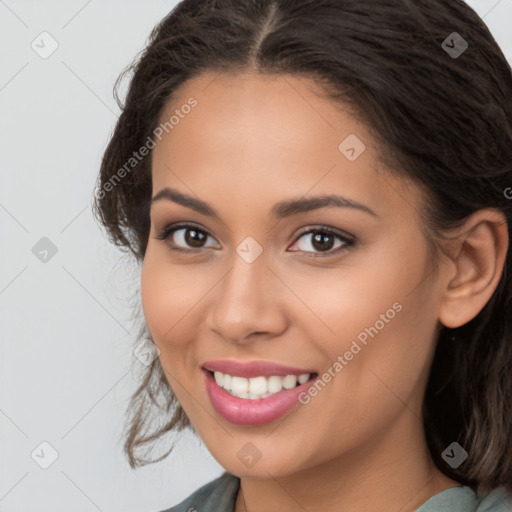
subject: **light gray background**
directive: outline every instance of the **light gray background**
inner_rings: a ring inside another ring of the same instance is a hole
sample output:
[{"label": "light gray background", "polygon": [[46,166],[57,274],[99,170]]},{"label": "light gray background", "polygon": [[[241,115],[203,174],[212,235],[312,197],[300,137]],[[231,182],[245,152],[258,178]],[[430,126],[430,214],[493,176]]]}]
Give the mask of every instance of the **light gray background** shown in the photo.
[{"label": "light gray background", "polygon": [[[100,159],[119,112],[111,91],[116,77],[144,45],[151,28],[176,5],[176,1],[143,0],[0,1],[0,167],[1,171],[0,210],[1,261],[0,270],[0,318],[1,334],[0,377],[0,512],[145,512],[156,512],[176,503],[223,471],[194,436],[186,434],[169,458],[133,472],[123,457],[120,439],[127,400],[137,383],[132,369],[139,363],[133,354],[135,328],[129,299],[139,289],[138,269],[108,244],[91,214],[91,199]],[[512,58],[512,0],[475,0],[468,2],[482,16],[511,62]],[[47,60],[40,57],[30,45],[45,30],[58,42],[58,48]],[[50,238],[58,252],[44,263],[31,250],[42,237]],[[35,448],[41,462],[51,452],[39,443],[46,441],[58,452],[58,459],[47,469],[43,469],[30,457]]]}]

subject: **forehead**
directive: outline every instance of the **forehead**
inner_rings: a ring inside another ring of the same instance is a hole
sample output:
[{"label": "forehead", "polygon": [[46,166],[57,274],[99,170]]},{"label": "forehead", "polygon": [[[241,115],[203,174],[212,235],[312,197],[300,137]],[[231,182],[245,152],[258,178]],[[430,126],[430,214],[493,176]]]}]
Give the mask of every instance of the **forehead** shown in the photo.
[{"label": "forehead", "polygon": [[326,93],[311,79],[288,74],[276,75],[249,73],[232,75],[207,72],[182,84],[163,112],[160,121],[165,122],[192,97],[197,101],[197,106],[189,113],[187,122],[181,122],[173,128],[175,143],[180,135],[187,139],[194,135],[202,140],[203,146],[213,140],[215,150],[224,149],[220,144],[224,142],[231,147],[236,144],[238,155],[242,146],[246,149],[252,146],[260,155],[267,147],[280,146],[284,149],[293,148],[296,152],[300,143],[307,142],[308,147],[326,141],[319,146],[325,151],[329,145],[337,157],[339,139],[344,133],[355,132],[362,138],[368,139],[365,126],[347,113],[343,105],[318,95]]},{"label": "forehead", "polygon": [[[174,115],[175,123],[162,137],[153,151],[153,187],[154,193],[167,185],[183,189],[184,185],[198,194],[219,196],[228,199],[235,194],[249,201],[264,197],[275,202],[284,197],[295,197],[307,194],[336,192],[375,204],[391,204],[389,184],[392,179],[381,167],[374,144],[364,124],[333,100],[318,95],[323,92],[311,79],[291,75],[272,75],[248,74],[232,75],[205,73],[183,84],[163,111],[160,122],[164,123]],[[193,108],[183,108],[191,98],[196,102]]]}]

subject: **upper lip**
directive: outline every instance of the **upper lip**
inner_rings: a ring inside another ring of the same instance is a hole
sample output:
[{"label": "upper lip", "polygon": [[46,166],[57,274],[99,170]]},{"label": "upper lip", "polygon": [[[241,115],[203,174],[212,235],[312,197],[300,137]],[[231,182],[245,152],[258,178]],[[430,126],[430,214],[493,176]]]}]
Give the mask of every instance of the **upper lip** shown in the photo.
[{"label": "upper lip", "polygon": [[207,370],[212,371],[218,371],[235,376],[245,377],[247,378],[261,376],[278,376],[310,374],[315,373],[312,369],[301,369],[283,365],[267,361],[260,361],[244,362],[233,360],[215,360],[203,363],[202,367]]}]

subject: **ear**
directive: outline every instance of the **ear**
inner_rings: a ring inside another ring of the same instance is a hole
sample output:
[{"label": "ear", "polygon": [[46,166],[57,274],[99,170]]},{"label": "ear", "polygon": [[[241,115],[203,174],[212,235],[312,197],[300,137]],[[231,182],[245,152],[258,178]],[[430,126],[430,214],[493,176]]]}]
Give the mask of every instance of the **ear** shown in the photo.
[{"label": "ear", "polygon": [[505,262],[509,242],[506,219],[502,212],[492,209],[483,209],[472,214],[461,227],[456,230],[451,249],[451,258],[447,266],[446,278],[442,283],[443,287],[439,315],[440,323],[449,328],[455,328],[464,325],[476,316],[490,299],[500,280]]}]

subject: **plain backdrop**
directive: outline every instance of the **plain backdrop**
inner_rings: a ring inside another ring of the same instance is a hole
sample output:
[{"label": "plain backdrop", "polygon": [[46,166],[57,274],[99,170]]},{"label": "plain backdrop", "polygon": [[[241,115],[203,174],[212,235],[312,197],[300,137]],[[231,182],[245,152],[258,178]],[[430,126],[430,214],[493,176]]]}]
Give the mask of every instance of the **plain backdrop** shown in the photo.
[{"label": "plain backdrop", "polygon": [[[134,357],[135,332],[129,300],[139,287],[138,269],[109,244],[91,214],[91,199],[102,152],[120,112],[111,94],[116,77],[143,47],[151,28],[173,8],[176,1],[152,0],[0,1],[0,167],[1,171],[0,204],[1,263],[0,268],[0,512],[156,512],[175,504],[223,471],[197,438],[185,433],[169,458],[134,472],[123,456],[120,439],[127,400],[137,383],[133,369],[139,362]],[[474,0],[469,2],[485,20],[508,59],[512,61],[512,0]]]}]

